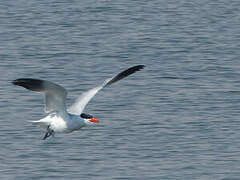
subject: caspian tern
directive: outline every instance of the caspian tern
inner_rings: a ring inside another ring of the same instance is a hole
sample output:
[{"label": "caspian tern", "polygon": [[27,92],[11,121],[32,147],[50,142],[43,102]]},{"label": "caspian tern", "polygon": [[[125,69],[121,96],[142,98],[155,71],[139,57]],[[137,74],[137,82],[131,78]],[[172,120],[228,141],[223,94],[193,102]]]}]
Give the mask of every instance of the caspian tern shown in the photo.
[{"label": "caspian tern", "polygon": [[31,121],[32,123],[40,125],[41,127],[47,130],[42,140],[44,140],[55,133],[69,133],[82,128],[83,127],[99,122],[100,121],[89,114],[82,113],[84,109],[87,104],[95,95],[99,91],[103,88],[109,86],[114,83],[144,68],[144,65],[137,65],[126,70],[122,72],[111,78],[107,79],[100,85],[86,92],[82,93],[82,95],[76,100],[74,104],[67,109],[66,106],[66,101],[67,91],[61,86],[52,82],[44,80],[27,78],[23,78],[17,79],[12,82],[15,85],[21,86],[29,90],[40,92],[44,93],[45,97],[45,111],[49,115],[39,120],[35,121]]}]

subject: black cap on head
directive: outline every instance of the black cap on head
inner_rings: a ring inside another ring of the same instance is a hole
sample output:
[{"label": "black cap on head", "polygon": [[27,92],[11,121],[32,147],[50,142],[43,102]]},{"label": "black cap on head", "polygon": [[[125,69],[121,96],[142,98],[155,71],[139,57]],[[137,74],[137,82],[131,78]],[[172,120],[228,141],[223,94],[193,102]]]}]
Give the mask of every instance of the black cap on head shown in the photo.
[{"label": "black cap on head", "polygon": [[93,116],[89,114],[83,113],[79,116],[85,119],[89,119],[93,118]]}]

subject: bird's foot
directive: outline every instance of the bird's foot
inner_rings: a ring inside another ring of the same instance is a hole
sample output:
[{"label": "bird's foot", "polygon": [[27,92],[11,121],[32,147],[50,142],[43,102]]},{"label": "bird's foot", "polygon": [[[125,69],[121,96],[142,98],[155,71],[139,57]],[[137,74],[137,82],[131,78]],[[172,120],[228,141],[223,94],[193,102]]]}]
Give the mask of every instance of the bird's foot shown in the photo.
[{"label": "bird's foot", "polygon": [[44,136],[43,139],[44,140],[52,135],[54,135],[54,131],[50,129],[50,124],[47,129],[47,131]]}]

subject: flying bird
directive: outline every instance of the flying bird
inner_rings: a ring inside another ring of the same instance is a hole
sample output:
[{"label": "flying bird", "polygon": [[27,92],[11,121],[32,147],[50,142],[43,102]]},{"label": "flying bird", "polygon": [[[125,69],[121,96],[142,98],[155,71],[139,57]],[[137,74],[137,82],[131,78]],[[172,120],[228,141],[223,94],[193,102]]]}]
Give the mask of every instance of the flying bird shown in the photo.
[{"label": "flying bird", "polygon": [[75,103],[68,108],[66,106],[66,102],[67,92],[65,88],[55,83],[49,81],[37,79],[27,78],[22,78],[12,81],[13,85],[21,86],[29,90],[37,92],[43,93],[45,97],[45,111],[49,115],[39,120],[30,122],[34,123],[47,130],[42,140],[44,140],[47,138],[56,133],[70,133],[74,131],[79,130],[83,127],[97,123],[99,123],[99,120],[95,118],[91,115],[83,112],[84,108],[88,103],[95,95],[98,92],[105,87],[109,86],[118,81],[144,68],[144,65],[137,65],[126,70],[116,75],[111,78],[106,79],[102,84],[88,91],[81,94],[79,98],[76,99]]}]

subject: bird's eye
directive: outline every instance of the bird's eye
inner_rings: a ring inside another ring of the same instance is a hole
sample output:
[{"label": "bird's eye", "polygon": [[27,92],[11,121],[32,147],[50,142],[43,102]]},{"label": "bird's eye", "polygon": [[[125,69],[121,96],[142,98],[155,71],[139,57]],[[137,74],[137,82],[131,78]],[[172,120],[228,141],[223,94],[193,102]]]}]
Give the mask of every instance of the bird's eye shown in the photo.
[{"label": "bird's eye", "polygon": [[89,119],[93,118],[93,116],[89,114],[83,113],[79,116],[85,119]]}]

